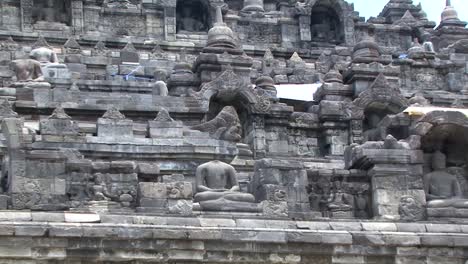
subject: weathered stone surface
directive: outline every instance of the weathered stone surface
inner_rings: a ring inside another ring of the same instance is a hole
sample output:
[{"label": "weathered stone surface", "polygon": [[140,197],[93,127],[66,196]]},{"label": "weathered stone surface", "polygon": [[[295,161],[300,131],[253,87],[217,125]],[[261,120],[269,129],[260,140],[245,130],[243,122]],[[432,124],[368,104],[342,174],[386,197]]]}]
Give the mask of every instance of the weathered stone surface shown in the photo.
[{"label": "weathered stone surface", "polygon": [[[0,3],[0,153],[0,263],[175,263],[393,263],[465,263],[467,243],[468,193],[466,148],[468,87],[468,32],[455,9],[448,0],[439,26],[429,20],[421,6],[406,0],[390,0],[379,15],[364,21],[348,1],[176,0],[133,0],[83,1],[7,0]],[[295,96],[294,90],[310,90],[320,86],[313,96]],[[215,161],[225,165],[207,166]]]}]

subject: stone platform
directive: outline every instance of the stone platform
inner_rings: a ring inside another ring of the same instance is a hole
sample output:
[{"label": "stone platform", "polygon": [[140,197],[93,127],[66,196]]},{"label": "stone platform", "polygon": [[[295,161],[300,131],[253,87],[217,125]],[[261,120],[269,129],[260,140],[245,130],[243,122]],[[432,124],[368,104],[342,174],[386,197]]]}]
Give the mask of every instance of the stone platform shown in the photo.
[{"label": "stone platform", "polygon": [[236,218],[235,215],[218,217],[212,216],[184,217],[129,215],[106,215],[59,212],[50,213],[21,211],[1,211],[0,216],[0,256],[3,263],[223,263],[345,263],[349,264],[366,263],[425,263],[464,264],[468,259],[468,224],[464,225],[417,223],[396,223],[365,221],[301,221]]}]

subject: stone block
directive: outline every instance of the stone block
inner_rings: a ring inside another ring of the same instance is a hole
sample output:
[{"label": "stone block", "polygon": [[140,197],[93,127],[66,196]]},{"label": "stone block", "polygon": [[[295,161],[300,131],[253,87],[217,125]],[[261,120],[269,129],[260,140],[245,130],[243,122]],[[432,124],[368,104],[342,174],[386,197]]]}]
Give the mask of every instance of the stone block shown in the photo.
[{"label": "stone block", "polygon": [[328,231],[324,230],[319,232],[322,234],[322,242],[323,244],[342,245],[352,245],[353,243],[353,239],[352,235],[348,232],[340,231]]},{"label": "stone block", "polygon": [[149,121],[149,129],[150,137],[153,138],[182,138],[183,136],[184,128],[182,122],[176,121]]},{"label": "stone block", "polygon": [[168,200],[169,199],[165,199],[147,198],[141,198],[139,201],[139,203],[140,207],[147,208],[156,208],[165,209],[167,208]]},{"label": "stone block", "polygon": [[134,135],[133,134],[133,121],[125,119],[115,120],[117,119],[111,119],[99,118],[97,125],[97,133],[98,137],[104,137],[113,139],[117,140],[133,139]]},{"label": "stone block", "polygon": [[140,184],[139,182],[139,194],[141,198],[164,199],[168,198],[166,184],[162,183],[145,182],[141,182]]},{"label": "stone block", "polygon": [[305,243],[318,244],[322,243],[322,239],[323,235],[320,233],[316,231],[303,231],[299,232],[287,232],[287,240],[288,242],[297,243]]},{"label": "stone block", "polygon": [[[31,247],[26,246],[22,245],[5,246],[1,245],[3,246],[0,246],[0,257],[5,258],[31,258],[32,256],[32,251]],[[16,261],[14,262],[10,262],[12,263],[16,263]]]},{"label": "stone block", "polygon": [[22,212],[6,211],[2,211],[4,212],[0,212],[0,221],[16,222],[17,220],[18,222],[31,221],[32,219],[32,217],[31,212]]},{"label": "stone block", "polygon": [[120,58],[122,62],[131,63],[138,63],[139,61],[139,56],[138,52],[128,51],[123,50],[121,51],[120,52]]},{"label": "stone block", "polygon": [[154,178],[158,176],[160,172],[160,168],[158,164],[156,163],[139,163],[137,164],[138,172],[139,176],[145,177],[149,177]]},{"label": "stone block", "polygon": [[459,225],[451,224],[425,224],[427,232],[434,233],[459,233],[462,231],[460,226]]},{"label": "stone block", "polygon": [[12,226],[2,225],[0,227],[0,236],[13,236],[15,231],[15,226],[11,225]]},{"label": "stone block", "polygon": [[352,234],[354,243],[361,245],[372,246],[385,246],[384,236],[380,233],[382,232],[368,231],[362,232],[356,231],[352,231],[351,234]]},{"label": "stone block", "polygon": [[145,74],[145,67],[140,65],[130,64],[121,64],[123,65],[119,65],[119,74],[122,75],[140,76],[144,76]]},{"label": "stone block", "polygon": [[38,225],[19,225],[15,227],[15,235],[18,236],[25,236],[29,237],[40,236],[45,236],[47,229],[47,227],[46,226]]},{"label": "stone block", "polygon": [[81,226],[79,225],[68,225],[64,226],[51,226],[49,230],[49,236],[52,237],[82,237],[83,235],[83,230]]},{"label": "stone block", "polygon": [[41,135],[78,135],[79,133],[79,129],[78,124],[70,119],[48,119],[40,122],[40,129]]},{"label": "stone block", "polygon": [[5,195],[0,195],[0,210],[4,210],[8,209],[9,196]]},{"label": "stone block", "polygon": [[331,227],[329,223],[327,222],[319,222],[301,221],[296,221],[297,228],[300,229],[319,230],[331,230]]},{"label": "stone block", "polygon": [[234,227],[236,226],[236,222],[232,219],[226,219],[208,218],[201,218],[199,219],[201,227]]},{"label": "stone block", "polygon": [[37,222],[64,222],[65,220],[65,218],[64,213],[60,213],[42,212],[32,212],[32,221]]},{"label": "stone block", "polygon": [[171,175],[163,175],[162,178],[162,182],[165,183],[180,182],[184,181],[185,178],[183,174],[173,174]]},{"label": "stone block", "polygon": [[387,223],[369,222],[363,222],[361,224],[364,231],[380,231],[397,232],[397,228],[395,224],[393,223]]},{"label": "stone block", "polygon": [[124,174],[130,174],[135,172],[137,168],[137,164],[135,162],[131,161],[112,161],[110,164],[110,171],[111,173]]},{"label": "stone block", "polygon": [[73,213],[65,212],[64,214],[65,222],[72,223],[97,223],[101,222],[100,216],[99,214],[85,213]]},{"label": "stone block", "polygon": [[449,247],[453,247],[455,242],[453,236],[439,233],[436,233],[432,234],[422,234],[420,235],[421,241],[421,245],[424,246],[430,246]]},{"label": "stone block", "polygon": [[329,222],[330,225],[333,230],[340,231],[361,231],[362,229],[362,227],[360,223],[354,222]]},{"label": "stone block", "polygon": [[396,223],[397,228],[398,232],[406,232],[421,233],[425,233],[426,231],[426,227],[424,224],[412,223]]},{"label": "stone block", "polygon": [[417,234],[413,233],[395,232],[382,232],[383,238],[387,245],[392,246],[419,246],[420,244],[420,238]]}]

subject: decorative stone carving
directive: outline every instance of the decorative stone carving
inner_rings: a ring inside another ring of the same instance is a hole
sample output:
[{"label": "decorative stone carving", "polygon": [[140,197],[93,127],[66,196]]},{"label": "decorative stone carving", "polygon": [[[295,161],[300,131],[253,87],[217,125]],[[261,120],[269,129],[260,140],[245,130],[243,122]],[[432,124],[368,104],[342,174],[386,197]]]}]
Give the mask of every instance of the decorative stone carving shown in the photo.
[{"label": "decorative stone carving", "polygon": [[424,206],[418,200],[411,196],[402,196],[400,200],[399,208],[399,212],[401,219],[401,220],[406,221],[414,222],[415,221],[420,221],[424,219],[425,217],[425,213]]},{"label": "decorative stone carving", "polygon": [[194,95],[198,98],[204,98],[208,100],[214,96],[225,101],[229,101],[233,99],[239,92],[239,90],[245,88],[246,84],[243,79],[236,75],[231,67],[227,69],[222,73],[214,80],[203,85],[200,91]]},{"label": "decorative stone carving", "polygon": [[205,123],[191,127],[191,129],[210,133],[211,136],[217,139],[238,142],[241,138],[241,126],[240,121],[235,108],[231,106],[225,106],[222,110],[215,118]]},{"label": "decorative stone carving", "polygon": [[119,140],[129,140],[133,139],[133,121],[125,118],[125,117],[118,109],[114,107],[110,107],[102,117],[98,119],[97,129],[97,133],[98,137],[105,137],[112,141]]},{"label": "decorative stone carving", "polygon": [[153,121],[149,121],[149,132],[151,138],[182,138],[183,136],[184,127],[182,122],[173,120],[167,110],[163,108],[158,113],[157,117]]},{"label": "decorative stone carving", "polygon": [[47,119],[40,122],[40,131],[42,135],[70,136],[75,136],[79,134],[79,128],[77,123],[73,121],[69,115],[67,115],[62,107],[57,107],[51,115]]},{"label": "decorative stone carving", "polygon": [[353,217],[354,203],[354,197],[348,193],[344,193],[342,182],[338,181],[334,181],[333,188],[327,202],[327,206],[330,211],[332,217],[337,217],[346,218]]},{"label": "decorative stone carving", "polygon": [[0,43],[0,47],[2,50],[9,51],[16,51],[18,49],[19,45],[15,42],[11,36],[9,36],[6,40],[2,40]]},{"label": "decorative stone carving", "polygon": [[100,41],[98,41],[94,47],[93,52],[94,55],[101,56],[107,56],[109,51],[108,50],[106,47],[104,42]]},{"label": "decorative stone carving", "polygon": [[105,0],[104,3],[104,5],[110,8],[119,8],[126,9],[130,8],[134,8],[138,7],[129,0]]},{"label": "decorative stone carving", "polygon": [[66,49],[67,54],[80,54],[81,52],[81,47],[79,43],[78,43],[74,37],[70,37],[64,45],[65,51]]},{"label": "decorative stone carving", "polygon": [[270,96],[272,102],[278,102],[279,100],[277,96],[277,89],[276,89],[274,81],[271,77],[267,76],[261,76],[255,81],[256,89],[260,89]]},{"label": "decorative stone carving", "polygon": [[197,192],[194,197],[194,201],[199,203],[202,210],[209,211],[226,211],[249,212],[258,212],[260,209],[259,205],[255,203],[255,197],[251,194],[240,192],[240,188],[237,180],[236,171],[231,165],[218,161],[212,161],[201,165],[197,168],[196,175],[196,186]]},{"label": "decorative stone carving", "polygon": [[0,99],[0,120],[4,120],[2,119],[7,118],[17,117],[18,115],[12,108],[8,100],[4,99]]}]

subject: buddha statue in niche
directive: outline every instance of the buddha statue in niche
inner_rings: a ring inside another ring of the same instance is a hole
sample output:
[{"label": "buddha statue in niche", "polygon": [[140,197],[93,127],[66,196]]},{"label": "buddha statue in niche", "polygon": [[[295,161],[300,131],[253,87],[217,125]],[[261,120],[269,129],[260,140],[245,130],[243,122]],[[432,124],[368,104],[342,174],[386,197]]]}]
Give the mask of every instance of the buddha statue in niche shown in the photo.
[{"label": "buddha statue in niche", "polygon": [[68,16],[65,8],[65,1],[58,2],[55,0],[41,0],[43,1],[36,0],[34,5],[36,14],[35,17],[35,22],[46,23],[66,24]]},{"label": "buddha statue in niche", "polygon": [[427,204],[427,208],[443,208],[447,207],[464,208],[468,208],[468,199],[464,199],[459,182],[456,176],[447,172],[446,163],[446,155],[439,151],[436,151],[432,157],[432,172],[428,173],[424,176],[424,182]]},{"label": "buddha statue in niche", "polygon": [[196,171],[196,188],[197,192],[194,198],[194,201],[199,203],[202,210],[209,211],[226,211],[249,212],[259,212],[259,206],[255,202],[255,198],[252,194],[240,192],[240,188],[236,176],[236,170],[230,165],[217,160],[208,162],[199,166]]},{"label": "buddha statue in niche", "polygon": [[196,32],[206,31],[207,27],[206,29],[204,22],[200,20],[200,14],[197,14],[196,10],[192,9],[194,7],[190,5],[187,6],[183,6],[178,10],[176,20],[177,18],[177,32],[181,31]]}]

